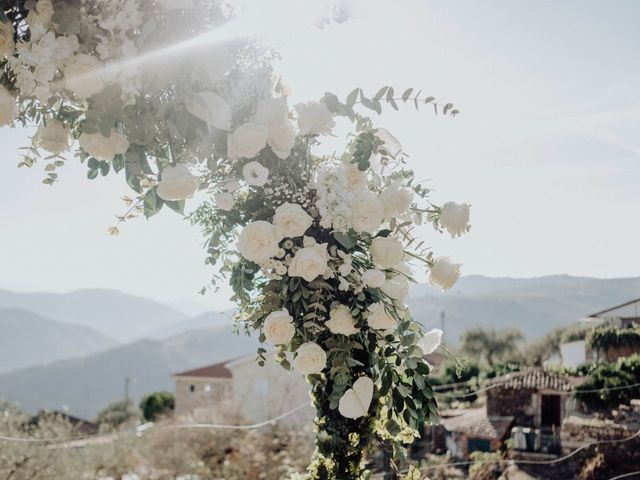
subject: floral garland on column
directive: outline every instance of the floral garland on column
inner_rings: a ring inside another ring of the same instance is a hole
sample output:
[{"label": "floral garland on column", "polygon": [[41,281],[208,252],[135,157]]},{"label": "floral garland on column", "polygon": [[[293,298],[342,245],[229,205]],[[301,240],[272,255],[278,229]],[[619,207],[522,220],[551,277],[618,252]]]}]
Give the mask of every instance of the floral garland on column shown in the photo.
[{"label": "floral garland on column", "polygon": [[[251,42],[235,40],[221,44],[196,43],[227,22],[231,10],[225,3],[159,0],[42,0],[4,3],[0,12],[0,125],[36,125],[37,130],[19,165],[28,166],[45,161],[45,184],[54,185],[71,149],[87,167],[87,178],[122,172],[136,196],[127,200],[132,206],[109,231],[117,235],[119,224],[142,212],[149,218],[166,206],[182,214],[185,202],[201,189],[208,197],[190,216],[191,223],[201,227],[207,239],[207,263],[219,265],[220,276],[229,278],[239,308],[236,320],[248,333],[257,332],[263,345],[257,352],[260,365],[272,354],[281,365],[307,377],[316,411],[317,448],[307,479],[361,479],[366,475],[365,452],[378,441],[405,445],[418,436],[422,424],[438,422],[438,407],[428,378],[430,367],[423,357],[438,348],[442,331],[425,332],[405,306],[416,262],[427,268],[430,283],[443,290],[450,288],[460,276],[460,266],[445,257],[436,258],[413,234],[415,226],[427,222],[455,238],[469,230],[469,205],[450,202],[439,208],[428,201],[428,189],[416,182],[397,139],[360,112],[367,109],[379,115],[384,105],[396,109],[399,103],[431,107],[447,116],[458,114],[451,104],[441,105],[410,88],[399,95],[386,86],[370,98],[357,88],[343,101],[329,92],[319,101],[288,106],[285,86],[272,80],[269,51]],[[318,154],[323,137],[332,133],[337,118],[350,119],[354,128],[342,155]],[[178,48],[185,50],[170,68],[158,61]]]}]

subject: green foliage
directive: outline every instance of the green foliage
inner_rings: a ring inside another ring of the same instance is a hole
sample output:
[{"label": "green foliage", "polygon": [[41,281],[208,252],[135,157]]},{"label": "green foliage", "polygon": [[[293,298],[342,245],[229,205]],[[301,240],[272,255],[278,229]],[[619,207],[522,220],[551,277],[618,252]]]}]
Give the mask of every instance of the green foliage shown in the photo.
[{"label": "green foliage", "polygon": [[449,388],[439,390],[442,392],[447,392],[443,402],[450,404],[454,401],[469,402],[473,402],[478,399],[477,395],[470,393],[478,388],[479,384],[480,370],[479,366],[476,362],[465,359],[462,363],[462,369],[460,361],[450,360],[445,364],[444,372],[442,376],[438,378],[438,384],[442,385],[455,384],[465,384],[463,385],[455,385]]},{"label": "green foliage", "polygon": [[503,363],[494,365],[484,372],[484,377],[488,379],[499,377],[505,375],[509,373],[521,371],[523,367],[518,363],[512,362]]},{"label": "green foliage", "polygon": [[616,407],[621,404],[629,404],[631,399],[640,397],[640,382],[640,355],[636,354],[631,356],[619,358],[616,362],[587,365],[581,367],[581,373],[588,373],[588,377],[576,390],[575,396],[593,410],[601,410],[605,411]]},{"label": "green foliage", "polygon": [[464,332],[462,336],[462,351],[477,361],[483,359],[490,367],[499,362],[503,362],[511,359],[517,356],[519,344],[523,339],[522,333],[517,329],[486,329],[482,327],[475,327]]},{"label": "green foliage", "polygon": [[96,421],[99,425],[106,425],[112,428],[116,428],[128,421],[139,416],[140,412],[135,408],[131,400],[122,400],[113,402],[97,414]]},{"label": "green foliage", "polygon": [[144,397],[142,399],[139,405],[143,418],[148,421],[155,421],[159,416],[167,414],[174,410],[175,402],[174,394],[171,392],[164,391],[160,392],[155,392]]},{"label": "green foliage", "polygon": [[621,347],[625,346],[640,347],[640,327],[620,328],[608,326],[594,329],[587,334],[586,339],[586,348],[602,349],[605,350],[612,347]]},{"label": "green foliage", "polygon": [[478,451],[470,453],[470,460],[473,462],[469,468],[469,480],[496,480],[501,477],[503,467],[502,463],[503,458],[501,452],[485,452]]}]

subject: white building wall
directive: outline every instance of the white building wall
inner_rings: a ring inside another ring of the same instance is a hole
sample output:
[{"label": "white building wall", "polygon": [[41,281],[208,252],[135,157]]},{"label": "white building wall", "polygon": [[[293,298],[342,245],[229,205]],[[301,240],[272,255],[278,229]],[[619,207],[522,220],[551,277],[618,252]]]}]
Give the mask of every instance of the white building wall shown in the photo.
[{"label": "white building wall", "polygon": [[585,349],[585,340],[579,340],[570,342],[560,345],[561,356],[562,360],[562,365],[570,368],[574,368],[585,362],[586,358]]}]

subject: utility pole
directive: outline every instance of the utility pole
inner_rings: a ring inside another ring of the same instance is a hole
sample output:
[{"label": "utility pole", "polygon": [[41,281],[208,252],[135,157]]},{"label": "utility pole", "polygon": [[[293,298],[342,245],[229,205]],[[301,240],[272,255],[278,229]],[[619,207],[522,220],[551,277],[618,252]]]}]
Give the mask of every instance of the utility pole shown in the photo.
[{"label": "utility pole", "polygon": [[441,329],[443,332],[441,342],[444,346],[445,342],[445,312],[446,311],[442,310],[440,312],[440,319]]}]

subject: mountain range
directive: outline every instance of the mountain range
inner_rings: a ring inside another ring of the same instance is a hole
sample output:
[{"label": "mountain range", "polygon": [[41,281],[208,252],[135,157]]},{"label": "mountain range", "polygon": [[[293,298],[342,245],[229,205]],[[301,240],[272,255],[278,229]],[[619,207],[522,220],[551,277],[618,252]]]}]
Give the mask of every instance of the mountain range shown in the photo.
[{"label": "mountain range", "polygon": [[[18,293],[0,290],[0,397],[33,411],[43,408],[68,409],[71,413],[89,418],[113,400],[123,398],[125,378],[131,378],[130,392],[135,401],[146,392],[172,388],[171,373],[255,352],[256,340],[233,334],[230,313],[206,313],[193,317],[158,302],[108,290],[83,290],[66,294]],[[407,301],[415,317],[428,328],[441,325],[441,312],[444,312],[445,342],[455,346],[464,330],[474,326],[497,328],[518,327],[529,338],[539,337],[554,327],[575,321],[594,312],[640,296],[640,278],[598,279],[559,275],[527,279],[495,278],[472,276],[462,278],[454,288],[443,294],[426,285],[414,285]]]}]

